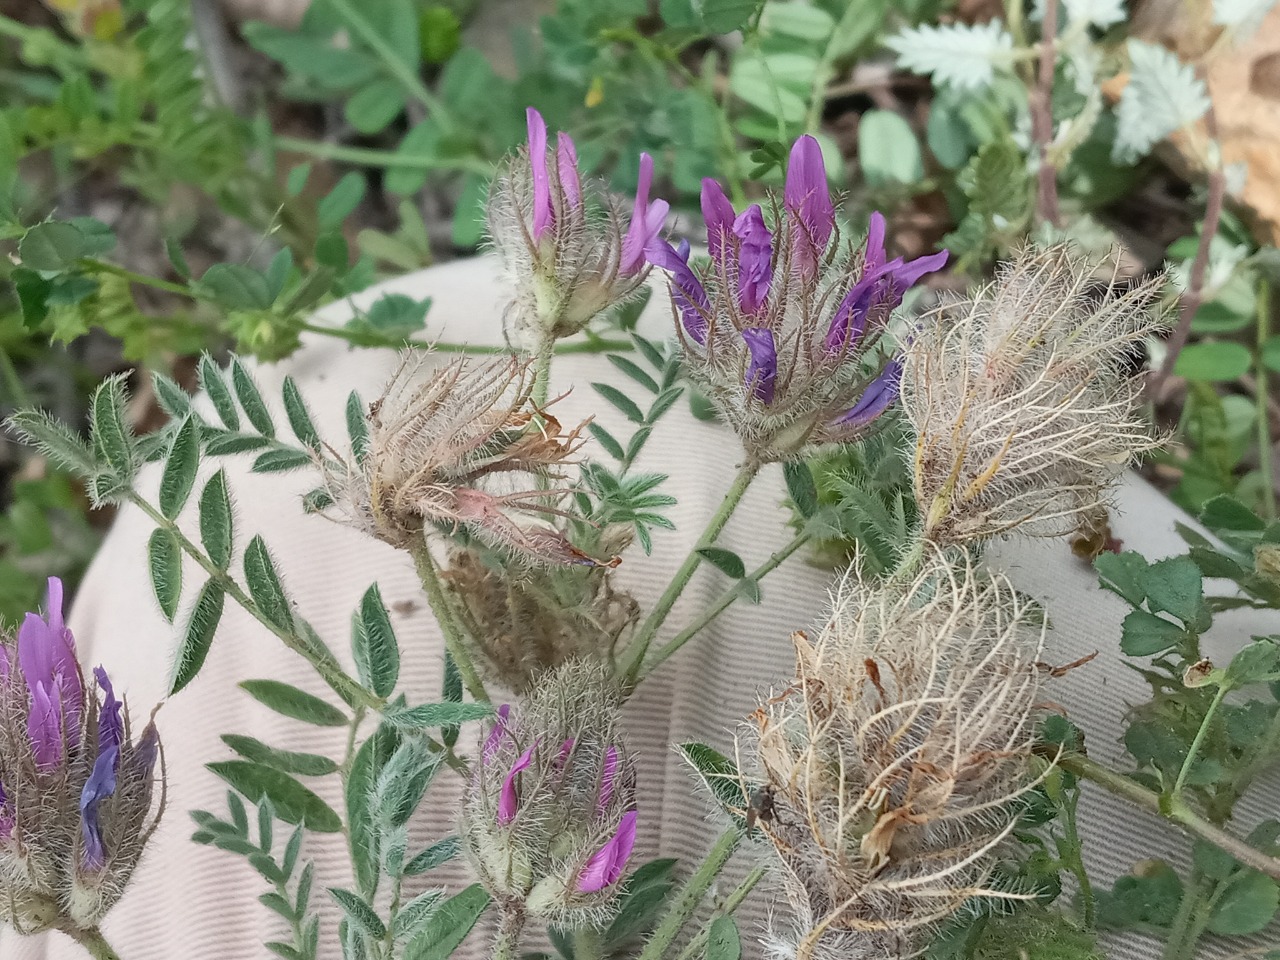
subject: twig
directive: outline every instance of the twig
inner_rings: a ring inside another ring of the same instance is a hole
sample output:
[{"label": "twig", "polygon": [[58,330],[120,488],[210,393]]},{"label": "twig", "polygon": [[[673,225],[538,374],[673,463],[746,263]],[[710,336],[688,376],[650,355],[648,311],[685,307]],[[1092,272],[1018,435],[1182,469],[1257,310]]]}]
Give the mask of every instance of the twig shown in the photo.
[{"label": "twig", "polygon": [[1058,13],[1058,0],[1045,0],[1043,14],[1037,83],[1030,97],[1033,142],[1038,154],[1036,214],[1038,221],[1057,227],[1061,224],[1057,187],[1057,170],[1049,157],[1049,147],[1053,137],[1052,94],[1056,60],[1056,36]]},{"label": "twig", "polygon": [[1206,114],[1206,128],[1215,153],[1208,178],[1208,193],[1205,216],[1196,253],[1190,273],[1188,287],[1181,298],[1178,324],[1166,344],[1167,352],[1160,369],[1148,379],[1146,392],[1148,399],[1155,401],[1159,399],[1161,391],[1190,335],[1192,322],[1203,300],[1203,286],[1209,258],[1211,244],[1218,231],[1226,190],[1225,172],[1222,165],[1215,111],[1211,104]]}]

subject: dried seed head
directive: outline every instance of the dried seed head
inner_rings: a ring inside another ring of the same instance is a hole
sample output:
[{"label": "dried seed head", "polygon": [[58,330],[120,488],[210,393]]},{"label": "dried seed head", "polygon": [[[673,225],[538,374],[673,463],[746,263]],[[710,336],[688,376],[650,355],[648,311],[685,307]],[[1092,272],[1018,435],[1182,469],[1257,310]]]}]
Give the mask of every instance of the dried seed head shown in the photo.
[{"label": "dried seed head", "polygon": [[481,744],[464,801],[461,829],[468,854],[484,886],[505,910],[517,909],[554,922],[599,926],[609,921],[636,836],[635,770],[618,725],[619,692],[601,665],[576,661],[546,675],[527,701],[514,710],[504,706]]},{"label": "dried seed head", "polygon": [[622,202],[607,193],[598,180],[581,180],[574,143],[565,133],[558,134],[556,147],[549,147],[545,122],[537,110],[527,109],[529,145],[504,163],[492,182],[487,208],[488,235],[504,263],[516,293],[504,319],[509,342],[532,351],[549,339],[567,337],[583,329],[596,315],[636,294],[649,270],[642,255],[645,244],[658,235],[668,210],[667,202],[648,200],[653,174],[653,158],[642,154],[639,183],[629,222]]},{"label": "dried seed head", "polygon": [[737,215],[718,183],[704,180],[702,198],[711,262],[707,269],[690,267],[688,244],[675,249],[658,240],[645,251],[653,264],[669,272],[676,323],[689,371],[752,453],[762,461],[788,459],[813,446],[855,440],[896,400],[898,363],[874,362],[876,342],[904,293],[925,274],[939,269],[947,259],[946,251],[910,262],[886,259],[884,218],[873,214],[865,246],[841,239],[818,142],[805,135],[794,144],[782,197],[772,197],[772,231],[759,204]]},{"label": "dried seed head", "polygon": [[571,491],[552,482],[563,479],[557,468],[567,463],[579,447],[582,424],[567,432],[547,410],[536,410],[530,402],[534,378],[530,360],[510,356],[477,363],[464,359],[453,360],[420,379],[414,359],[407,356],[380,399],[372,405],[368,416],[369,444],[361,460],[354,464],[327,459],[324,465],[332,516],[401,549],[414,549],[429,526],[449,535],[462,532],[532,564],[592,564],[596,562],[574,547],[552,521],[564,513],[554,505]]},{"label": "dried seed head", "polygon": [[92,684],[85,683],[76,660],[74,639],[62,620],[62,582],[51,577],[46,616],[28,614],[15,637],[0,635],[0,920],[25,934],[67,925],[85,930],[97,925],[122,894],[160,814],[153,809],[154,770],[160,747],[155,726],[151,723],[134,739],[126,706],[117,699],[107,672],[97,667]]},{"label": "dried seed head", "polygon": [[638,601],[615,585],[612,567],[604,564],[593,566],[517,567],[488,552],[469,547],[453,550],[443,576],[447,589],[462,602],[475,628],[466,632],[477,648],[475,657],[482,670],[506,688],[522,695],[532,689],[548,671],[572,660],[612,661],[620,651],[620,645],[639,618]]},{"label": "dried seed head", "polygon": [[1125,370],[1140,341],[1163,323],[1151,304],[1161,284],[1157,279],[1124,293],[1111,286],[1095,292],[1092,267],[1075,260],[1065,247],[1027,252],[1000,269],[995,280],[971,298],[947,303],[923,319],[920,330],[905,351],[901,405],[917,434],[913,482],[928,538],[938,543],[961,543],[1011,531],[1040,536],[1062,535],[1082,526],[1108,498],[1113,482],[1137,455],[1158,445],[1137,412],[1140,384]]},{"label": "dried seed head", "polygon": [[967,565],[953,568],[936,554],[911,584],[872,585],[851,574],[840,590],[831,616],[815,642],[796,633],[797,671],[795,682],[755,712],[754,751],[773,800],[773,816],[761,825],[775,846],[794,923],[774,926],[774,954],[805,960],[857,960],[915,956],[927,943],[930,930],[975,896],[1000,896],[985,886],[998,849],[1019,816],[1019,798],[1030,786],[1028,770],[1038,686],[1037,658],[1042,628],[1033,626],[1036,612],[1002,578],[986,576]]}]

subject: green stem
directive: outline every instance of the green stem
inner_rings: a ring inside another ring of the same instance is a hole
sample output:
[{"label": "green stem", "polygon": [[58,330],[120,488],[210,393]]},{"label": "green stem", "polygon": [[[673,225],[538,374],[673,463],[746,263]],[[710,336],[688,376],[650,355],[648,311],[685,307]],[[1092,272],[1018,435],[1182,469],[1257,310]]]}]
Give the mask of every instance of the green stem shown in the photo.
[{"label": "green stem", "polygon": [[814,76],[806,119],[806,132],[813,134],[819,130],[826,99],[826,91],[841,41],[855,21],[867,15],[864,7],[857,3],[848,3],[845,8],[843,15],[834,28],[819,60]]},{"label": "green stem", "polygon": [[739,504],[748,487],[759,471],[761,465],[753,459],[746,462],[740,467],[718,508],[710,519],[698,541],[672,579],[630,644],[621,675],[627,686],[633,687],[638,678],[647,651],[657,632],[665,621],[676,601],[689,582],[703,559],[698,551],[712,545]]},{"label": "green stem", "polygon": [[465,687],[475,700],[488,703],[490,699],[475,667],[464,639],[461,626],[444,588],[424,537],[421,544],[412,551],[417,571],[430,605],[438,621],[448,650],[457,666]]},{"label": "green stem", "polygon": [[550,369],[554,353],[554,341],[546,338],[539,346],[534,358],[534,381],[532,395],[532,404],[539,410],[544,409],[547,405],[550,393]]},{"label": "green stem", "polygon": [[86,931],[69,925],[61,928],[68,936],[84,948],[94,960],[121,960],[120,954],[111,947],[97,927]]},{"label": "green stem", "polygon": [[1077,811],[1079,796],[1079,788],[1070,791],[1070,799],[1064,802],[1063,808],[1065,815],[1063,823],[1066,842],[1070,849],[1070,855],[1066,857],[1067,865],[1077,880],[1080,890],[1082,921],[1087,930],[1092,930],[1095,924],[1096,906],[1096,899],[1090,878],[1083,862],[1082,853],[1082,844],[1077,827]]},{"label": "green stem", "polygon": [[1262,361],[1262,352],[1270,335],[1270,285],[1265,279],[1260,281],[1257,296],[1257,334],[1256,383],[1257,434],[1259,449],[1259,468],[1263,489],[1264,509],[1268,519],[1275,519],[1277,514],[1276,492],[1272,466],[1272,449],[1269,412],[1269,384],[1267,367]]},{"label": "green stem", "polygon": [[1211,910],[1213,899],[1203,896],[1205,879],[1194,865],[1189,876],[1162,954],[1162,960],[1195,960],[1195,947],[1206,927]]},{"label": "green stem", "polygon": [[743,830],[734,825],[720,836],[697,871],[686,882],[640,954],[637,960],[665,960],[668,949],[697,909],[707,891],[718,876],[744,836]]},{"label": "green stem", "polygon": [[[730,916],[766,873],[767,869],[766,865],[759,865],[751,871],[741,885],[732,892],[716,912],[717,916]],[[695,936],[678,956],[676,960],[693,960],[702,956],[710,934],[709,924]]]},{"label": "green stem", "polygon": [[492,960],[516,960],[519,956],[520,940],[526,921],[523,904],[516,903],[504,909],[501,918],[497,940],[495,944]]},{"label": "green stem", "polygon": [[[643,664],[638,680],[642,680],[650,674],[662,663],[674,654],[687,642],[714,620],[740,596],[738,588],[734,587],[724,593],[715,603],[701,614],[670,641],[659,648],[649,660]],[[791,541],[770,555],[767,560],[754,570],[748,573],[744,579],[757,582],[761,580],[812,539],[812,534],[806,529],[802,529]]]},{"label": "green stem", "polygon": [[305,154],[316,157],[354,165],[385,168],[407,168],[453,172],[474,173],[486,176],[493,174],[494,164],[477,157],[458,157],[444,158],[426,155],[417,155],[373,148],[356,147],[277,135],[273,140],[278,149]]},{"label": "green stem", "polygon": [[91,272],[111,274],[136,284],[167,292],[193,300],[208,299],[201,296],[199,292],[189,286],[176,283],[134,272],[110,262],[94,258],[82,258],[80,262]]},{"label": "green stem", "polygon": [[356,707],[383,708],[385,701],[366,690],[354,679],[347,675],[340,665],[327,651],[319,650],[304,636],[276,625],[259,608],[253,600],[228,573],[217,565],[181,531],[177,524],[165,517],[148,502],[136,493],[130,492],[128,500],[140,509],[158,526],[169,532],[177,541],[182,549],[239,605],[282,641],[286,647],[306,660],[335,692],[345,701]]},{"label": "green stem", "polygon": [[1193,764],[1198,757],[1200,749],[1207,735],[1218,708],[1229,691],[1230,687],[1229,683],[1223,682],[1218,686],[1217,691],[1191,744],[1188,753],[1180,770],[1170,794],[1171,799],[1177,800],[1181,798],[1184,785]]},{"label": "green stem", "polygon": [[1193,835],[1208,842],[1229,854],[1244,866],[1257,870],[1280,881],[1280,858],[1269,856],[1200,816],[1179,798],[1161,796],[1129,778],[1079,754],[1063,755],[1058,761],[1063,768],[1095,784],[1149,812],[1177,824]]}]

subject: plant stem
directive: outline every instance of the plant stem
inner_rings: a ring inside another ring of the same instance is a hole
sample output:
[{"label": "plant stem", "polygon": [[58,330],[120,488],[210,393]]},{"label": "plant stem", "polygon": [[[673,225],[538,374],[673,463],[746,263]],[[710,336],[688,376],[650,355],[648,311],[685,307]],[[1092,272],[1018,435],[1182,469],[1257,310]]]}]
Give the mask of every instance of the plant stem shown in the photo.
[{"label": "plant stem", "polygon": [[737,507],[750,484],[759,471],[761,465],[753,459],[746,462],[738,469],[734,479],[719,506],[708,522],[698,541],[674,576],[628,647],[626,662],[620,675],[626,686],[633,688],[639,676],[645,655],[657,632],[665,621],[676,601],[689,582],[703,559],[698,551],[712,545]]},{"label": "plant stem", "polygon": [[1165,943],[1162,960],[1195,960],[1195,947],[1207,924],[1215,897],[1205,898],[1205,879],[1197,868],[1193,865],[1182,895],[1178,910]]},{"label": "plant stem", "polygon": [[447,649],[453,658],[467,690],[476,701],[488,703],[490,699],[474,665],[464,639],[461,626],[444,589],[424,538],[418,547],[412,551],[417,571],[430,605],[441,629]]},{"label": "plant stem", "polygon": [[[643,666],[638,679],[642,680],[716,618],[740,596],[739,589],[735,587],[728,590],[710,607],[701,614],[670,641],[662,646]],[[759,581],[779,566],[789,557],[812,539],[812,534],[803,528],[792,540],[775,552],[761,565],[747,574],[744,580]]]},{"label": "plant stem", "polygon": [[1280,881],[1280,858],[1269,856],[1200,816],[1179,798],[1163,797],[1129,778],[1079,754],[1068,754],[1061,757],[1058,761],[1063,768],[1131,802],[1145,810],[1179,825],[1191,834],[1212,844],[1229,854],[1244,866],[1257,870]]},{"label": "plant stem", "polygon": [[1185,782],[1196,759],[1218,709],[1224,698],[1231,688],[1229,683],[1223,682],[1218,687],[1214,697],[1207,710],[1204,718],[1191,744],[1170,794],[1171,799],[1180,800]]},{"label": "plant stem", "polygon": [[84,930],[68,924],[61,928],[65,934],[82,946],[94,960],[121,960],[120,954],[115,951],[96,927],[89,930]]},{"label": "plant stem", "polygon": [[554,353],[554,340],[546,339],[540,343],[534,359],[534,381],[531,398],[533,406],[539,410],[544,409],[547,405],[550,392],[550,368]]},{"label": "plant stem", "polygon": [[306,154],[320,158],[354,165],[385,168],[408,168],[454,172],[475,173],[488,176],[495,169],[493,164],[477,157],[461,157],[443,158],[426,155],[415,155],[380,149],[351,146],[277,135],[274,139],[276,147],[282,150]]},{"label": "plant stem", "polygon": [[307,638],[296,632],[277,626],[262,612],[254,601],[227,572],[218,566],[182,532],[178,525],[164,516],[137,493],[129,492],[129,501],[140,509],[158,526],[169,532],[177,541],[182,549],[239,605],[282,641],[286,647],[306,660],[335,692],[345,701],[356,707],[382,708],[386,701],[366,690],[343,670],[340,664],[326,650],[319,650]]},{"label": "plant stem", "polygon": [[732,826],[720,836],[697,871],[686,882],[640,954],[637,960],[665,960],[668,950],[701,902],[705,894],[726,864],[744,835],[740,828]]},{"label": "plant stem", "polygon": [[189,286],[134,272],[110,262],[94,258],[82,258],[80,262],[92,272],[111,274],[122,278],[132,283],[171,293],[188,299],[197,300],[204,299],[196,290]]},{"label": "plant stem", "polygon": [[1093,930],[1095,923],[1096,899],[1090,879],[1082,857],[1082,844],[1077,827],[1077,814],[1079,791],[1078,787],[1070,793],[1070,799],[1064,802],[1063,807],[1065,815],[1063,822],[1066,841],[1070,848],[1070,856],[1066,858],[1068,867],[1076,878],[1080,888],[1082,922],[1087,930]]},{"label": "plant stem", "polygon": [[1257,428],[1259,468],[1263,489],[1264,510],[1267,519],[1275,520],[1277,513],[1276,494],[1272,463],[1272,448],[1269,417],[1269,392],[1268,371],[1263,361],[1263,351],[1270,334],[1271,288],[1268,280],[1262,279],[1259,283],[1257,294],[1257,332],[1256,383],[1255,398],[1257,406]]},{"label": "plant stem", "polygon": [[1044,0],[1037,83],[1030,95],[1033,143],[1038,152],[1036,215],[1039,220],[1057,227],[1061,221],[1057,189],[1057,171],[1049,156],[1049,147],[1053,137],[1052,96],[1056,59],[1056,37],[1059,0]]},{"label": "plant stem", "polygon": [[857,3],[849,3],[830,34],[817,65],[811,89],[809,106],[806,117],[806,132],[816,134],[820,127],[827,96],[827,89],[840,44],[845,34],[856,21],[867,16],[866,7]]},{"label": "plant stem", "polygon": [[[730,916],[737,908],[764,875],[767,869],[766,865],[759,865],[751,871],[741,885],[732,892],[717,911],[717,916]],[[679,955],[676,960],[694,960],[702,955],[709,937],[709,924],[694,937]]]},{"label": "plant stem", "polygon": [[516,960],[519,956],[520,939],[526,922],[523,904],[517,903],[503,908],[497,940],[495,944],[492,960]]},{"label": "plant stem", "polygon": [[572,955],[575,960],[601,960],[604,956],[601,932],[593,927],[584,927],[574,931],[572,935]]},{"label": "plant stem", "polygon": [[[366,331],[305,322],[299,325],[302,331],[344,340],[355,346],[379,348],[384,347],[399,349],[409,348],[425,350],[438,353],[481,355],[506,355],[512,352],[504,345],[473,345],[421,340],[413,338],[390,338]],[[553,349],[557,355],[572,354],[590,354],[621,350],[630,350],[634,347],[626,341],[597,338],[598,339],[559,344]]]}]

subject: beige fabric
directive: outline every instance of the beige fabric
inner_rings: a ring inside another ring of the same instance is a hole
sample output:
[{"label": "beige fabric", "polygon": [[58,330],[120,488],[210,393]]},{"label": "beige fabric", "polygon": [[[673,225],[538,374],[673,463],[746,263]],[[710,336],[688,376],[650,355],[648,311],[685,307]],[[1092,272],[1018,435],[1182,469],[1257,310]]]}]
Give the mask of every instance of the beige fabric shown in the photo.
[{"label": "beige fabric", "polygon": [[[223,786],[202,764],[232,756],[218,735],[247,732],[277,747],[343,754],[343,732],[304,726],[263,710],[234,685],[244,678],[271,677],[323,692],[309,669],[231,604],[202,675],[159,713],[170,777],[170,810],[129,893],[107,922],[105,930],[126,960],[211,960],[267,956],[260,943],[284,934],[278,919],[255,902],[263,883],[240,859],[188,842],[193,806],[224,812]],[[791,671],[789,633],[812,624],[822,613],[831,575],[795,556],[765,582],[763,604],[734,606],[633,698],[626,715],[640,761],[640,856],[671,855],[691,864],[720,830],[668,744],[694,736],[728,748],[732,728],[753,708],[757,695]],[[303,475],[251,476],[244,459],[226,463],[236,501],[237,541],[242,546],[254,532],[265,535],[301,611],[345,660],[350,613],[371,580],[380,584],[406,652],[400,683],[412,702],[437,698],[441,684],[441,643],[405,555],[321,519],[303,517],[297,499],[311,479]],[[1018,542],[999,548],[996,557],[1021,589],[1045,600],[1056,627],[1047,656],[1061,664],[1100,648],[1098,660],[1069,674],[1050,692],[1085,730],[1094,756],[1125,766],[1118,737],[1126,704],[1144,699],[1142,678],[1119,663],[1116,645],[1123,607],[1060,542]],[[138,713],[161,697],[175,632],[160,618],[143,568],[149,523],[135,511],[124,510],[85,582],[71,620],[86,660],[106,664]],[[636,551],[618,572],[643,603],[651,603],[721,497],[740,450],[733,436],[719,426],[698,422],[678,403],[651,443],[643,467],[673,476],[675,533],[659,533],[653,558]],[[364,307],[386,292],[433,296],[429,334],[451,342],[498,343],[501,296],[492,262],[477,258],[401,278],[355,298]],[[374,399],[396,360],[391,354],[349,350],[330,338],[317,338],[289,362],[259,371],[265,393],[275,397],[286,372],[300,381],[324,435],[340,443],[347,391]],[[1187,846],[1179,837],[1092,788],[1081,808],[1089,862],[1098,881],[1108,882],[1138,859],[1165,855],[1181,867]],[[1129,546],[1157,558],[1180,550],[1173,526],[1180,513],[1147,484],[1131,476],[1123,483],[1117,533]],[[753,566],[785,537],[781,474],[775,467],[753,487],[723,536]],[[576,387],[561,407],[566,421],[595,412],[606,426],[625,434],[628,427],[586,385],[613,375],[604,358],[578,355],[556,359],[556,389]],[[341,837],[324,837],[308,844],[304,854],[318,863],[315,901],[326,909],[323,942],[333,944],[333,919],[324,888],[349,885]],[[457,779],[441,777],[415,827],[423,844],[453,832]],[[0,932],[2,960],[59,960],[81,956],[77,948],[59,936],[21,940]],[[678,604],[666,631],[669,636],[727,585],[720,574],[704,569]],[[1277,630],[1275,619],[1224,621],[1209,642],[1210,654],[1223,659],[1251,633]],[[769,894],[764,888],[743,915],[747,960],[762,956],[758,940]],[[1240,809],[1246,824],[1278,812],[1280,781],[1274,778]],[[1159,955],[1153,941],[1132,937],[1109,942],[1115,960],[1148,960]],[[1217,957],[1280,940],[1273,935],[1208,944],[1201,956]],[[641,329],[662,338],[671,323],[662,296],[655,296]],[[489,928],[481,928],[459,957],[485,957]],[[351,308],[338,303],[321,314],[325,321],[342,322]],[[201,581],[188,567],[185,595],[190,599]],[[456,891],[466,880],[456,871],[444,878]],[[739,858],[741,864],[767,855],[759,848]]]}]

